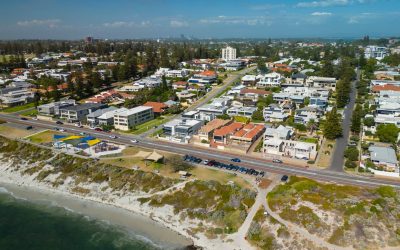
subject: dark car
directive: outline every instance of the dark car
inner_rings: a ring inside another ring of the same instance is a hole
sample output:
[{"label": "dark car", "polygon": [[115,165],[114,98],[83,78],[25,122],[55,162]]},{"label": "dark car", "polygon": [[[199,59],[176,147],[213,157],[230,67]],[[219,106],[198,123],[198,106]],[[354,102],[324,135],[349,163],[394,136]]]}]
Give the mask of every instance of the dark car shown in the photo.
[{"label": "dark car", "polygon": [[273,159],[272,162],[275,163],[283,163],[283,161],[279,159]]},{"label": "dark car", "polygon": [[95,128],[95,132],[96,131],[102,132],[103,130],[100,128]]},{"label": "dark car", "polygon": [[19,118],[22,120],[29,120],[27,118],[23,117]]},{"label": "dark car", "polygon": [[64,122],[58,121],[56,121],[56,124],[62,125],[63,123]]},{"label": "dark car", "polygon": [[286,182],[287,181],[289,177],[287,175],[283,175],[281,179],[282,182]]},{"label": "dark car", "polygon": [[28,126],[27,125],[26,130],[29,130],[33,129],[33,126]]},{"label": "dark car", "polygon": [[230,160],[233,162],[240,162],[242,161],[238,158],[234,158]]}]

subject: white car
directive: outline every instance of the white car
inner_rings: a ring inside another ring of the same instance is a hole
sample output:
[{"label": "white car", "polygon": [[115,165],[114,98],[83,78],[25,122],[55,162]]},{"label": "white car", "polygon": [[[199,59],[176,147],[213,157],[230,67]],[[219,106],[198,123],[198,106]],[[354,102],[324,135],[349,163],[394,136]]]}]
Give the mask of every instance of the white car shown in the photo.
[{"label": "white car", "polygon": [[33,117],[32,120],[38,120],[38,118],[37,117]]},{"label": "white car", "polygon": [[138,140],[134,139],[132,139],[131,142],[134,143],[138,143]]},{"label": "white car", "polygon": [[114,139],[116,139],[118,137],[114,135],[110,135],[109,138]]},{"label": "white car", "polygon": [[208,160],[204,160],[203,163],[205,165],[207,165],[209,161]]},{"label": "white car", "polygon": [[67,131],[66,130],[62,128],[61,128],[57,131],[63,132]]}]

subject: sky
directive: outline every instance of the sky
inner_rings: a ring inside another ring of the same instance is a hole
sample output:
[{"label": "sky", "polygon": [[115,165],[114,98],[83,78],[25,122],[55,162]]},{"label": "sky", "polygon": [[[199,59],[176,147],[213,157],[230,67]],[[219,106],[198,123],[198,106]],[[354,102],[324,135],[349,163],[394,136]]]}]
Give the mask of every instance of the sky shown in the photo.
[{"label": "sky", "polygon": [[2,1],[0,12],[0,39],[81,39],[87,36],[102,39],[172,38],[184,35],[188,37],[203,38],[324,38],[356,38],[367,35],[371,37],[400,36],[400,0],[282,0],[278,1],[262,0],[12,0]]}]

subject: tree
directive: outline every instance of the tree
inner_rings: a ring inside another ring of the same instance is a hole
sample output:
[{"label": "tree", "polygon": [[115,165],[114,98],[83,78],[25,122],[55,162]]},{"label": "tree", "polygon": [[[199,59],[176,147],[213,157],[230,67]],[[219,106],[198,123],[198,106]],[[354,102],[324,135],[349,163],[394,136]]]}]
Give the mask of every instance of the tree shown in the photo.
[{"label": "tree", "polygon": [[263,112],[263,110],[259,108],[253,113],[252,118],[252,120],[257,121],[264,121]]},{"label": "tree", "polygon": [[350,82],[341,79],[341,80],[338,81],[336,87],[336,103],[338,108],[342,108],[346,106],[349,101],[350,97],[350,90],[351,92],[350,86]]},{"label": "tree", "polygon": [[399,129],[395,124],[379,124],[377,128],[376,134],[381,142],[386,142],[396,144],[399,131]]},{"label": "tree", "polygon": [[374,118],[372,117],[366,117],[364,120],[364,125],[368,127],[374,126],[375,124]]},{"label": "tree", "polygon": [[169,157],[167,160],[167,162],[171,165],[175,172],[184,171],[188,171],[192,169],[193,167],[193,166],[183,160],[181,156],[176,155]]},{"label": "tree", "polygon": [[266,66],[266,64],[264,60],[263,60],[261,56],[260,58],[258,58],[257,62],[257,66],[258,70],[262,73],[266,73],[268,70]]},{"label": "tree", "polygon": [[326,138],[332,140],[337,138],[341,136],[342,134],[342,129],[340,116],[337,112],[337,108],[335,107],[329,112],[327,112],[326,116],[326,120],[324,123],[323,133]]},{"label": "tree", "polygon": [[355,147],[349,147],[345,150],[344,155],[348,160],[353,161],[357,161],[359,156],[359,152],[357,148]]},{"label": "tree", "polygon": [[360,133],[361,129],[361,120],[363,116],[363,112],[362,107],[360,104],[357,104],[353,112],[353,114],[351,120],[351,131],[355,133]]},{"label": "tree", "polygon": [[328,60],[324,60],[326,61],[323,61],[323,63],[321,71],[321,75],[325,77],[333,77],[334,75],[334,68],[332,64],[332,61]]}]

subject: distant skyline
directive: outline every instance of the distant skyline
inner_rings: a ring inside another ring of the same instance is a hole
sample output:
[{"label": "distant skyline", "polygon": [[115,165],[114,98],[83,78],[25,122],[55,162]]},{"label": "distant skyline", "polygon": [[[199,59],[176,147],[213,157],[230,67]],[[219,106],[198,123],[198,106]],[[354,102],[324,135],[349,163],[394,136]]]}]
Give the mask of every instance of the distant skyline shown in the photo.
[{"label": "distant skyline", "polygon": [[87,36],[104,39],[127,39],[179,37],[183,34],[188,37],[205,38],[268,38],[319,37],[323,38],[360,37],[367,35],[371,37],[400,36],[398,25],[400,21],[400,1],[396,0],[283,0],[279,1],[243,0],[199,0],[195,1],[189,0],[73,0],[66,1],[53,0],[21,0],[17,1],[4,1],[0,10],[0,39],[81,39]]}]

